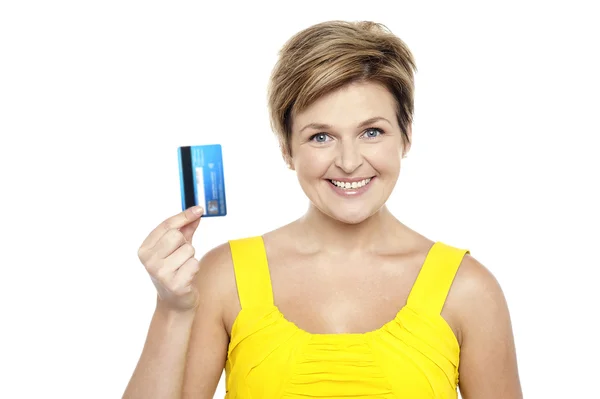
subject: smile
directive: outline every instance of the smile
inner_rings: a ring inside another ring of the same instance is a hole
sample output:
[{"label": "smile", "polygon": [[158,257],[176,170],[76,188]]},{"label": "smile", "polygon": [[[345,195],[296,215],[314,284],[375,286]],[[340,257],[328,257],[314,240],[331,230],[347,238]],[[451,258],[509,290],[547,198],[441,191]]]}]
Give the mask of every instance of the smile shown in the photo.
[{"label": "smile", "polygon": [[333,180],[329,180],[332,184],[339,188],[348,190],[349,189],[355,189],[363,187],[367,185],[368,185],[371,180],[371,178],[367,178],[359,181],[347,182]]},{"label": "smile", "polygon": [[336,194],[342,197],[349,198],[355,198],[359,196],[368,191],[372,184],[374,177],[369,178],[360,179],[354,179],[351,181],[344,181],[332,179],[327,179],[329,185]]}]

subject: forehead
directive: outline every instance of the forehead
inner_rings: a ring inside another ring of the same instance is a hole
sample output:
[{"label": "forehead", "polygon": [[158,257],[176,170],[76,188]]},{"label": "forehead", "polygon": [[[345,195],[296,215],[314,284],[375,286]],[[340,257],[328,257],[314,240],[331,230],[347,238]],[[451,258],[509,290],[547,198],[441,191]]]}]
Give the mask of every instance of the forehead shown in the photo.
[{"label": "forehead", "polygon": [[322,123],[342,128],[346,127],[354,128],[362,121],[379,116],[394,122],[396,113],[396,100],[386,87],[380,84],[371,82],[362,82],[350,84],[325,95],[300,112],[296,113],[293,118],[292,130],[297,130],[310,123]]}]

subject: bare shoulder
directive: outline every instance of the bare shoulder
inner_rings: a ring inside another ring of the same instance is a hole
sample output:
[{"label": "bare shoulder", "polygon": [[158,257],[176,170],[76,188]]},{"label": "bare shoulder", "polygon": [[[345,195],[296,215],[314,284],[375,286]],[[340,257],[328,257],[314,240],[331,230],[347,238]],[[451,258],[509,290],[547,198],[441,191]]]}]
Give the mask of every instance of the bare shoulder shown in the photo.
[{"label": "bare shoulder", "polygon": [[492,272],[479,261],[467,253],[462,260],[448,297],[448,307],[457,323],[461,347],[460,374],[460,387],[462,396],[466,399],[479,397],[494,398],[522,398],[518,372],[515,346],[510,315],[507,302],[501,286]]},{"label": "bare shoulder", "polygon": [[228,268],[232,265],[231,251],[229,243],[225,242],[211,249],[200,258],[200,273],[205,273],[208,275],[213,275],[217,276],[224,272]]},{"label": "bare shoulder", "polygon": [[471,255],[467,253],[463,258],[457,272],[451,287],[444,310],[444,312],[450,316],[456,328],[458,341],[462,343],[466,332],[473,321],[479,320],[481,316],[488,315],[495,312],[501,312],[507,306],[501,286],[490,270],[479,261]]},{"label": "bare shoulder", "polygon": [[500,284],[490,270],[479,261],[471,255],[467,253],[463,258],[460,267],[459,267],[451,290],[451,294],[454,300],[465,306],[477,306],[477,303],[473,303],[475,299],[482,301],[481,305],[485,306],[498,305],[504,302],[504,296]]},{"label": "bare shoulder", "polygon": [[222,315],[230,308],[237,298],[234,269],[229,242],[225,242],[213,248],[204,254],[199,260],[200,268],[196,276],[194,283],[199,293],[201,305],[213,307],[217,304]]},{"label": "bare shoulder", "polygon": [[201,289],[205,292],[211,292],[215,290],[221,290],[228,287],[234,280],[233,265],[230,246],[228,242],[218,245],[207,252],[199,259],[200,268],[196,276],[195,283],[198,289]]}]

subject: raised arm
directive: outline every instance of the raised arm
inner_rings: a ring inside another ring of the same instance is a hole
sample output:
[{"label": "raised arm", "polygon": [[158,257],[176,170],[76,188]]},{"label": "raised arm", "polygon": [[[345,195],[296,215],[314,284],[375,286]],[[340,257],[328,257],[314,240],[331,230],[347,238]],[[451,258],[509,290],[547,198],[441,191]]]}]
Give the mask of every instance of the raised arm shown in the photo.
[{"label": "raised arm", "polygon": [[183,382],[191,336],[195,334],[203,337],[201,351],[211,351],[202,356],[204,370],[194,377],[203,382],[203,390],[198,392],[197,398],[211,398],[218,382],[218,378],[223,368],[228,338],[221,321],[222,309],[218,291],[221,279],[219,270],[225,270],[214,255],[216,250],[209,252],[199,261],[194,258],[195,250],[191,243],[193,234],[199,223],[200,215],[189,209],[164,221],[151,232],[139,249],[139,256],[157,289],[158,297],[155,311],[148,332],[143,351],[123,396],[124,399],[179,399],[183,397]]}]

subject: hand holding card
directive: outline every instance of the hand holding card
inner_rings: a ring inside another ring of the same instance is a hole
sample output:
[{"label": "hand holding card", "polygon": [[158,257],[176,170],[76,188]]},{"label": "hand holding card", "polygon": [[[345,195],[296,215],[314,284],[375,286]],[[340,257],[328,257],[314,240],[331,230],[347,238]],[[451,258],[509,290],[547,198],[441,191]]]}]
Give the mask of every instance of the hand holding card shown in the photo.
[{"label": "hand holding card", "polygon": [[193,236],[200,222],[201,216],[203,210],[198,208],[192,208],[167,219],[157,226],[147,237],[138,250],[138,257],[147,270],[157,290],[159,300],[167,309],[179,311],[187,311],[197,306],[198,293],[193,283],[194,278],[199,270],[199,262],[195,257],[195,249],[192,244]]}]

